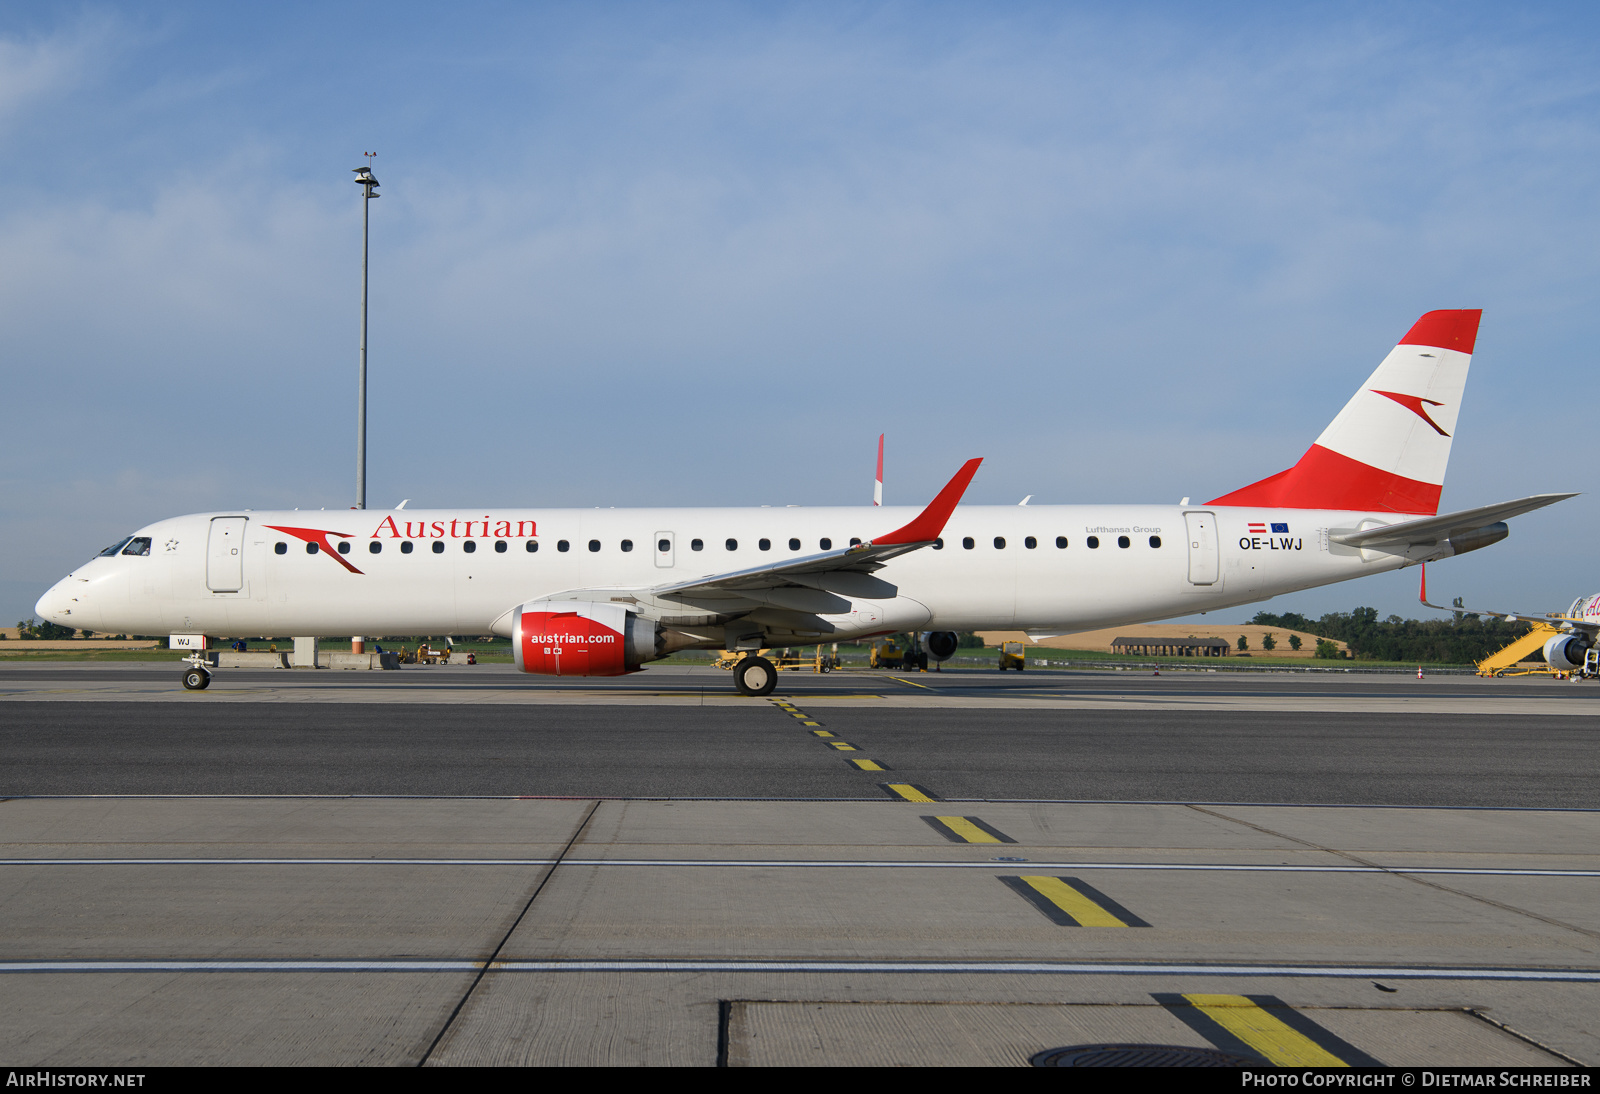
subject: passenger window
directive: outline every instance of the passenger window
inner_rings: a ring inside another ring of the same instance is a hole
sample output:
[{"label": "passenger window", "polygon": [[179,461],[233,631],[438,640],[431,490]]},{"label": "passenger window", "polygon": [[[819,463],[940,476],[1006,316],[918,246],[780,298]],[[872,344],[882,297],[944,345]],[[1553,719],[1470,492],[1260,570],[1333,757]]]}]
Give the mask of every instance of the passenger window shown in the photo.
[{"label": "passenger window", "polygon": [[462,546],[464,553],[474,553],[476,549],[476,542],[472,540],[465,540]]},{"label": "passenger window", "polygon": [[570,547],[569,541],[561,540],[557,544],[558,552],[565,553],[569,551]]},{"label": "passenger window", "polygon": [[993,542],[995,549],[1004,549],[1006,545],[1006,540],[1002,537],[995,537]]},{"label": "passenger window", "polygon": [[496,553],[506,553],[508,546],[507,542],[502,540],[496,540],[495,543],[494,549]]},{"label": "passenger window", "polygon": [[852,537],[849,542],[850,546],[859,546],[862,542],[861,538]]},{"label": "passenger window", "polygon": [[662,539],[658,541],[658,552],[663,553],[669,553],[672,549],[672,542],[668,539]]},{"label": "passenger window", "polygon": [[1037,546],[1037,539],[1032,536],[1025,537],[1024,544],[1025,548],[1030,549],[1035,549]]},{"label": "passenger window", "polygon": [[623,552],[632,552],[634,544],[632,540],[625,539],[620,542],[620,547]]},{"label": "passenger window", "polygon": [[1057,536],[1055,542],[1058,549],[1065,549],[1068,545],[1068,539],[1064,536]]},{"label": "passenger window", "polygon": [[819,541],[819,548],[823,551],[827,551],[832,549],[832,542],[830,538],[823,537]]},{"label": "passenger window", "polygon": [[350,544],[348,540],[342,540],[337,545],[337,550],[340,555],[347,555],[350,551]]},{"label": "passenger window", "polygon": [[279,555],[285,555],[287,552],[287,544],[284,542],[277,542],[274,547],[274,552]]},{"label": "passenger window", "polygon": [[382,549],[382,544],[380,541],[374,540],[369,542],[369,553],[374,554],[379,554]]},{"label": "passenger window", "polygon": [[445,550],[445,546],[443,542],[437,540],[432,543],[432,552],[436,554],[442,554]]},{"label": "passenger window", "polygon": [[725,541],[725,549],[731,552],[737,550],[738,546],[737,540],[733,538],[730,538]]},{"label": "passenger window", "polygon": [[102,557],[116,556],[130,541],[133,537],[129,536],[102,550],[99,554]]},{"label": "passenger window", "polygon": [[1118,536],[1118,544],[1119,548],[1128,548],[1132,542],[1128,536]]},{"label": "passenger window", "polygon": [[133,537],[121,553],[125,555],[140,556],[146,556],[150,554],[151,541],[150,537]]},{"label": "passenger window", "polygon": [[975,541],[973,537],[964,537],[962,541],[962,545],[964,549],[971,550],[975,548]]},{"label": "passenger window", "polygon": [[698,552],[703,550],[704,545],[702,539],[693,539],[691,542],[691,550]]},{"label": "passenger window", "polygon": [[1149,543],[1150,547],[1159,549],[1161,546],[1161,538],[1158,536],[1149,536]]},{"label": "passenger window", "polygon": [[319,545],[314,542],[308,542],[306,545],[306,553],[309,555],[314,555],[319,553]]},{"label": "passenger window", "polygon": [[527,540],[525,546],[526,553],[536,553],[540,547],[536,540]]},{"label": "passenger window", "polygon": [[938,537],[933,544],[933,549],[938,550],[942,550],[944,546],[944,542],[942,537]]},{"label": "passenger window", "polygon": [[592,553],[598,553],[601,548],[600,540],[595,540],[590,540],[588,544],[588,550]]},{"label": "passenger window", "polygon": [[1086,540],[1087,547],[1091,549],[1096,549],[1100,546],[1098,537],[1094,536],[1089,536]]},{"label": "passenger window", "polygon": [[400,547],[401,553],[406,554],[413,553],[414,545],[410,540],[406,540],[401,543]]},{"label": "passenger window", "polygon": [[769,551],[771,548],[771,539],[763,538],[758,541],[758,548],[762,551]]},{"label": "passenger window", "polygon": [[801,548],[801,541],[797,538],[791,538],[789,541],[789,549],[792,551],[799,551]]}]

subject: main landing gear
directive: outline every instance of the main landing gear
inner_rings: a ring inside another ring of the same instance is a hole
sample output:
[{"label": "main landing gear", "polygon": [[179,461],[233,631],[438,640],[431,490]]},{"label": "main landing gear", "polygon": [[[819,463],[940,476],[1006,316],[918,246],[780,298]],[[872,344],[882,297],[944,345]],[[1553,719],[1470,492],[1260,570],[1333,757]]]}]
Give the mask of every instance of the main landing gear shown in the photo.
[{"label": "main landing gear", "polygon": [[755,697],[766,696],[776,689],[777,677],[777,670],[771,662],[759,656],[748,656],[740,660],[734,668],[735,683],[738,691],[745,695]]}]

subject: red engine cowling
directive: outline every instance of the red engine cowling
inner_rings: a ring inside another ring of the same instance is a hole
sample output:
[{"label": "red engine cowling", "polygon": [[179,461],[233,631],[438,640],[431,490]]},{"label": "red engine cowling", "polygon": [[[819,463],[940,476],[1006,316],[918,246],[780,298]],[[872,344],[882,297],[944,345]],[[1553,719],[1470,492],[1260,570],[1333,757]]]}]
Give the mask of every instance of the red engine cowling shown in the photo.
[{"label": "red engine cowling", "polygon": [[613,676],[635,671],[642,662],[656,658],[658,625],[617,605],[572,601],[538,601],[525,604],[513,612],[513,649],[516,666],[523,672],[563,676]]}]

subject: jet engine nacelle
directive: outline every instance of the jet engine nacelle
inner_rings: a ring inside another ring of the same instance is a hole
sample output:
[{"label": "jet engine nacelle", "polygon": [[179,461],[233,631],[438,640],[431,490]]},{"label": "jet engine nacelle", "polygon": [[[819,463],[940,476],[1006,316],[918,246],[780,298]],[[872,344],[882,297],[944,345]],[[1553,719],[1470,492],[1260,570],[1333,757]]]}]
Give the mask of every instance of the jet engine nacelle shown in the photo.
[{"label": "jet engine nacelle", "polygon": [[614,676],[636,671],[643,662],[661,658],[660,625],[616,604],[549,600],[528,602],[513,611],[512,632],[514,659],[519,670],[530,673],[564,676]]},{"label": "jet engine nacelle", "polygon": [[1570,671],[1583,667],[1587,652],[1591,645],[1585,636],[1570,634],[1557,636],[1548,640],[1543,648],[1546,661],[1553,670]]},{"label": "jet engine nacelle", "polygon": [[1445,542],[1450,546],[1452,556],[1457,556],[1489,546],[1506,538],[1509,533],[1509,526],[1503,521],[1490,524],[1468,532],[1453,535]]},{"label": "jet engine nacelle", "polygon": [[937,661],[941,662],[951,657],[956,651],[958,647],[958,635],[954,632],[930,632],[925,635],[924,645],[930,655]]}]

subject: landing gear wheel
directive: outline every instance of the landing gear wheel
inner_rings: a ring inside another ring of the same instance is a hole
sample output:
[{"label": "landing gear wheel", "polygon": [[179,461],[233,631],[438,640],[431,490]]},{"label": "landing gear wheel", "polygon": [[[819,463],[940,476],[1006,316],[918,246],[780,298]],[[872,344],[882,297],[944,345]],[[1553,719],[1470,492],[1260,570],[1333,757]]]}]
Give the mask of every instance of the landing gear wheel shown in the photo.
[{"label": "landing gear wheel", "polygon": [[766,696],[776,689],[777,672],[772,663],[762,657],[747,657],[740,660],[734,670],[736,688],[742,694],[754,697]]},{"label": "landing gear wheel", "polygon": [[202,668],[191,668],[184,673],[182,682],[186,690],[205,690],[211,682],[211,674]]}]

